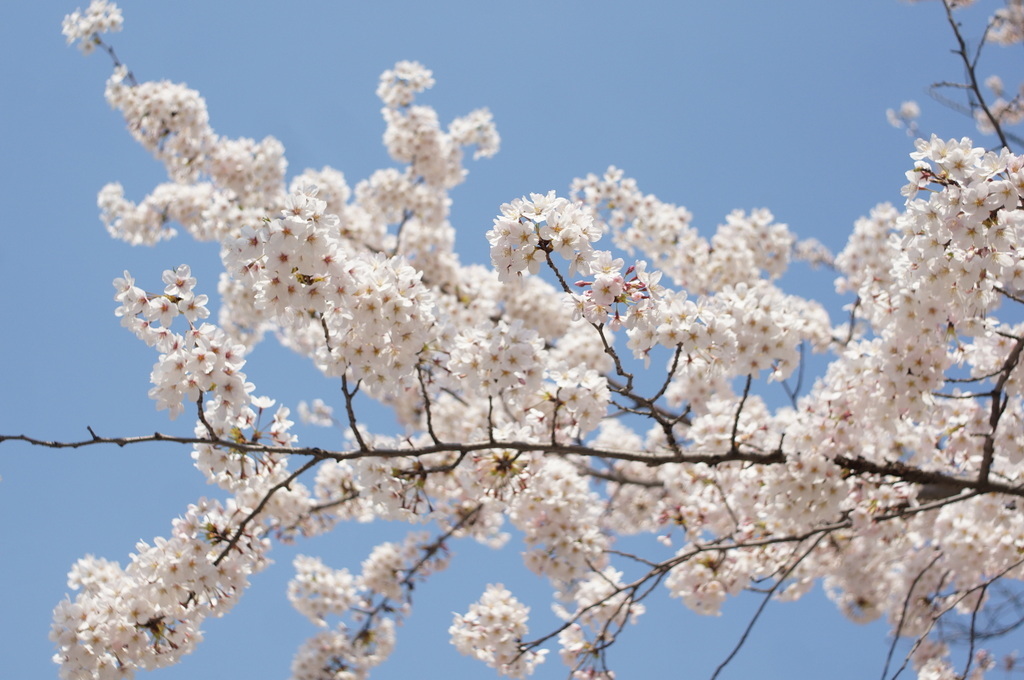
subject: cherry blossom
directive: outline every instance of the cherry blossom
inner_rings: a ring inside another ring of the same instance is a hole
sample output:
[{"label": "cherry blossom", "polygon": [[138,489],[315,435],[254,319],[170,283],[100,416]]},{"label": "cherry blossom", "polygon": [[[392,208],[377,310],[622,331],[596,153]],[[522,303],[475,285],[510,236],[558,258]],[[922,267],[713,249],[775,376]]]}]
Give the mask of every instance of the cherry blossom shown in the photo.
[{"label": "cherry blossom", "polygon": [[[317,629],[292,660],[293,679],[364,678],[393,651],[400,622],[412,611],[412,589],[448,565],[458,539],[502,549],[513,531],[523,538],[522,564],[551,585],[557,627],[530,635],[527,607],[506,587],[494,583],[452,620],[448,633],[455,649],[512,678],[530,675],[556,644],[572,678],[613,678],[611,645],[624,627],[643,624],[646,597],[663,594],[702,615],[719,615],[728,599],[753,589],[774,600],[796,600],[819,581],[842,614],[857,622],[884,619],[919,679],[982,678],[995,664],[974,624],[1000,581],[1024,579],[1024,384],[1021,356],[1024,351],[1024,157],[1011,150],[1004,128],[1024,120],[1024,104],[993,76],[981,88],[952,12],[970,3],[944,0],[976,103],[973,123],[1002,143],[992,150],[969,138],[918,138],[908,159],[903,206],[879,203],[854,224],[846,245],[835,257],[814,240],[801,240],[766,208],[731,211],[712,231],[700,230],[689,210],[647,194],[618,167],[572,181],[565,192],[547,188],[501,203],[489,231],[490,266],[462,263],[450,217],[451,190],[468,179],[464,150],[481,160],[497,153],[501,140],[491,113],[482,107],[446,123],[421,95],[436,85],[432,72],[417,62],[401,60],[379,78],[384,145],[394,164],[352,182],[331,166],[292,173],[279,140],[229,139],[215,132],[201,93],[171,81],[139,82],[117,59],[105,93],[136,141],[164,166],[169,179],[135,202],[114,182],[99,190],[100,219],[114,239],[152,247],[181,233],[218,244],[222,266],[213,320],[210,281],[197,281],[188,265],[115,278],[114,317],[155,352],[149,397],[172,418],[195,417],[185,434],[53,442],[2,435],[50,447],[166,440],[191,447],[193,465],[221,495],[187,504],[166,535],[139,542],[124,564],[88,554],[70,569],[70,595],[54,609],[51,633],[62,678],[122,678],[177,662],[201,642],[204,619],[229,612],[276,545],[338,529],[345,522],[398,521],[417,525],[402,541],[377,544],[352,571],[304,554],[296,559],[287,598]],[[245,372],[257,344],[271,336],[321,371],[333,392],[297,404],[298,421],[339,430],[333,449],[307,446],[290,407],[260,393]],[[124,23],[116,5],[96,0],[64,19],[64,34],[87,54]],[[829,268],[846,306],[836,319],[822,302],[789,291],[786,274],[798,261]],[[991,43],[1018,43],[1024,34],[1020,1],[998,8],[984,32]],[[962,662],[942,634],[943,621],[969,620],[972,643]],[[361,418],[368,404],[394,413],[395,433],[372,432]],[[909,101],[887,114],[894,125],[919,125],[920,106]],[[620,537],[641,534],[653,538],[650,556],[620,550]],[[821,371],[803,382],[810,352],[820,356]]]}]

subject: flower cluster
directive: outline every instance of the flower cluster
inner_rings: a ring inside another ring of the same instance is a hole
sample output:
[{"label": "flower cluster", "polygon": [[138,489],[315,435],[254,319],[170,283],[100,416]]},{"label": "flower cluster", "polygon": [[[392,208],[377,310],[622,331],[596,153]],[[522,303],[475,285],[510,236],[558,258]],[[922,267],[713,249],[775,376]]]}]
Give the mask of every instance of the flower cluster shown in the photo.
[{"label": "flower cluster", "polygon": [[474,159],[490,157],[496,154],[500,148],[500,137],[496,129],[492,115],[488,109],[484,108],[475,110],[466,116],[455,119],[449,126],[449,134],[454,141],[461,146],[475,146]]},{"label": "flower cluster", "polygon": [[218,188],[232,192],[239,204],[262,206],[265,198],[279,193],[283,184],[287,165],[284,155],[284,147],[276,138],[268,136],[259,143],[247,138],[233,139],[218,138],[217,142],[208,152],[203,170]]},{"label": "flower cluster", "polygon": [[233,533],[239,530],[236,509],[205,500],[189,507],[185,516],[175,521],[171,538],[156,540],[152,546],[140,541],[127,569],[109,561],[88,556],[78,561],[69,576],[68,587],[80,591],[74,600],[65,600],[56,607],[50,637],[59,648],[54,660],[61,664],[61,678],[95,678],[99,680],[132,677],[136,670],[169,666],[191,651],[202,638],[200,625],[207,616],[221,616],[233,607],[248,584],[248,576],[266,566],[267,542],[248,535],[227,549]]},{"label": "flower cluster", "polygon": [[990,27],[988,31],[988,39],[1003,45],[1009,45],[1024,42],[1024,4],[1017,0],[1012,0],[1004,7],[996,9],[993,14]]},{"label": "flower cluster", "polygon": [[590,267],[594,279],[575,282],[577,287],[586,289],[583,294],[575,297],[571,301],[575,314],[593,324],[607,324],[613,331],[625,326],[632,328],[648,306],[640,303],[662,293],[663,289],[658,283],[661,277],[661,272],[646,272],[646,262],[639,262],[622,271],[624,261],[620,258],[613,259],[610,251],[596,251]]},{"label": "flower cluster", "polygon": [[381,76],[379,85],[376,92],[377,96],[390,108],[397,108],[410,106],[416,94],[432,87],[435,83],[432,72],[416,61],[400,61],[391,69],[385,71]]},{"label": "flower cluster", "polygon": [[548,429],[554,433],[554,439],[560,441],[573,441],[582,439],[597,427],[606,415],[610,401],[610,393],[606,378],[593,369],[586,368],[587,364],[578,363],[568,367],[556,368],[549,373],[555,384],[544,391],[545,400],[534,407],[532,415],[537,419],[539,429]]},{"label": "flower cluster", "polygon": [[348,611],[356,602],[355,578],[347,569],[335,570],[326,567],[319,558],[300,555],[293,562],[296,574],[288,585],[288,599],[295,608],[318,626],[326,627],[326,615],[341,615]]},{"label": "flower cluster", "polygon": [[300,420],[304,423],[325,427],[330,426],[334,424],[333,409],[321,399],[314,399],[311,404],[301,400],[298,405],[298,412]]},{"label": "flower cluster", "polygon": [[577,204],[556,196],[554,190],[544,194],[531,194],[529,201],[524,197],[502,205],[501,216],[495,218],[493,228],[486,233],[491,246],[491,261],[498,273],[501,281],[509,281],[525,271],[535,275],[548,253],[556,252],[570,262],[569,273],[589,274],[593,250],[591,244],[600,238],[601,232],[595,225],[592,215]]},{"label": "flower cluster", "polygon": [[166,81],[142,83],[137,85],[127,84],[128,72],[125,67],[118,67],[107,83],[106,98],[109,104],[122,112],[132,135],[144,148],[151,152],[167,167],[170,177],[177,182],[189,182],[197,178],[216,139],[210,125],[205,101],[198,92],[183,85]]},{"label": "flower cluster", "polygon": [[[980,110],[975,113],[975,118],[978,129],[983,133],[990,134],[995,132],[994,120],[1001,126],[1012,126],[1024,121],[1024,84],[1018,87],[1018,93],[1011,96],[1006,93],[1002,79],[997,76],[991,76],[985,80],[985,84],[996,98],[989,104],[989,111]],[[1023,32],[1014,42],[1020,42],[1024,37]],[[1024,29],[1024,21],[1018,25]],[[1019,5],[1016,11],[1020,12],[1022,8]]]},{"label": "flower cluster", "polygon": [[319,559],[306,556],[298,556],[294,562],[296,574],[289,584],[288,597],[293,606],[322,629],[328,627],[327,616],[350,617],[352,626],[341,620],[333,629],[321,632],[300,648],[292,663],[292,680],[318,680],[326,672],[347,673],[339,677],[365,678],[370,669],[387,659],[394,647],[396,625],[408,610],[413,581],[425,578],[448,565],[444,552],[437,549],[439,544],[428,541],[426,533],[411,533],[402,544],[386,543],[379,545],[363,563],[361,576],[353,576],[347,569],[331,570]]},{"label": "flower cluster", "polygon": [[548,458],[536,467],[531,478],[531,484],[512,500],[509,517],[523,533],[528,550],[524,554],[525,565],[536,573],[547,576],[566,593],[572,593],[574,584],[596,568],[600,568],[607,559],[604,550],[608,544],[608,538],[599,529],[599,517],[601,509],[587,483],[572,464],[558,458]]},{"label": "flower cluster", "polygon": [[656,269],[663,271],[685,290],[699,294],[711,293],[725,286],[751,281],[763,275],[776,280],[786,269],[796,240],[786,226],[774,223],[772,213],[763,209],[748,214],[743,211],[733,211],[709,242],[691,226],[692,215],[685,208],[662,202],[656,196],[643,194],[632,179],[626,178],[621,170],[612,166],[601,178],[593,174],[573,182],[571,195],[598,214],[597,229],[612,231],[616,245],[630,253],[638,251],[644,254]]},{"label": "flower cluster", "polygon": [[225,255],[225,262],[252,291],[255,308],[277,318],[294,332],[292,343],[307,345],[324,371],[338,375],[350,370],[355,380],[364,380],[369,390],[384,392],[398,390],[411,383],[420,352],[432,341],[432,295],[420,282],[421,273],[399,259],[388,259],[381,255],[349,251],[337,235],[338,216],[325,214],[326,203],[316,197],[315,187],[287,196],[282,216],[257,229],[246,230]]},{"label": "flower cluster", "polygon": [[537,665],[544,661],[546,650],[536,651],[521,648],[520,643],[529,630],[526,623],[530,607],[523,606],[502,584],[488,586],[478,602],[472,604],[466,614],[456,615],[453,623],[449,630],[453,644],[460,653],[477,658],[507,677],[522,678],[532,673]]},{"label": "flower cluster", "polygon": [[206,183],[191,185],[166,183],[159,186],[138,205],[125,198],[123,186],[119,183],[112,183],[103,187],[98,196],[98,205],[101,211],[101,218],[111,236],[133,245],[152,245],[176,235],[176,230],[169,225],[175,222],[185,226],[193,233],[197,233],[205,227],[207,206],[214,200],[214,188]]},{"label": "flower cluster", "polygon": [[[116,311],[123,323],[141,339],[161,352],[151,375],[152,388],[150,394],[160,408],[169,410],[172,418],[180,414],[185,400],[196,402],[206,393],[212,396],[215,410],[227,421],[246,412],[252,387],[240,369],[244,364],[245,347],[234,343],[222,330],[209,323],[196,324],[209,315],[206,295],[196,295],[193,290],[195,281],[187,264],[165,272],[163,278],[166,285],[163,294],[149,294],[137,286],[128,272],[114,281],[115,300],[121,304]],[[189,324],[189,330],[182,335],[171,330],[172,323],[181,314]]]},{"label": "flower cluster", "polygon": [[493,397],[508,393],[519,393],[532,394],[539,389],[542,378],[540,355],[543,349],[542,343],[535,332],[526,328],[518,321],[508,324],[501,320],[497,325],[487,324],[465,329],[454,337],[447,368],[459,382],[467,385],[469,391]]},{"label": "flower cluster", "polygon": [[726,287],[710,302],[722,315],[733,318],[730,326],[735,342],[730,371],[734,375],[756,375],[762,370],[771,369],[770,379],[779,380],[787,378],[800,362],[799,345],[808,340],[814,349],[823,351],[831,341],[831,329],[827,313],[820,305],[785,295],[777,288],[764,280],[759,280],[750,285],[743,283]]},{"label": "flower cluster", "polygon": [[[571,597],[562,594],[562,598],[575,600],[575,611],[556,604],[554,609],[559,618],[574,622],[560,634],[561,657],[567,666],[574,669],[584,669],[595,660],[593,652],[601,646],[609,644],[614,640],[613,630],[622,628],[629,623],[634,623],[646,610],[645,606],[632,600],[628,589],[622,582],[623,573],[609,567],[599,572],[595,571],[576,587]],[[593,641],[587,640],[585,633],[586,628],[597,638]]]},{"label": "flower cluster", "polygon": [[657,300],[647,299],[630,308],[630,315],[626,320],[628,340],[627,347],[632,350],[635,357],[648,361],[651,350],[659,345],[671,349],[677,348],[685,358],[684,365],[697,365],[705,367],[727,360],[734,353],[735,337],[731,329],[732,321],[727,316],[720,315],[701,301],[694,302],[683,292],[665,291]]},{"label": "flower cluster", "polygon": [[912,101],[905,101],[900,105],[899,109],[888,109],[886,112],[887,121],[894,127],[900,129],[905,128],[908,135],[912,136],[916,134],[917,130],[917,125],[916,120],[920,115],[920,108],[916,102]]},{"label": "flower cluster", "polygon": [[62,28],[62,33],[66,38],[69,45],[79,41],[79,49],[85,54],[90,54],[96,46],[98,34],[121,31],[123,24],[123,17],[119,8],[107,0],[93,0],[84,13],[79,9],[64,18]]},{"label": "flower cluster", "polygon": [[349,680],[366,680],[371,669],[384,661],[393,651],[395,644],[395,623],[390,619],[383,619],[371,634],[351,636],[347,630],[322,632],[305,641],[292,661],[290,680],[318,680],[327,677]]}]

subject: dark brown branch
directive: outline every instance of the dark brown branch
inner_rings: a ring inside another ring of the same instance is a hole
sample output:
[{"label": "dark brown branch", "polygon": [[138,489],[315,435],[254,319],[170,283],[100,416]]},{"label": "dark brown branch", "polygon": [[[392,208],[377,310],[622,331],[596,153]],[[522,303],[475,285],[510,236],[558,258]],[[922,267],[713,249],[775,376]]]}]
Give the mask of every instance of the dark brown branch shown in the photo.
[{"label": "dark brown branch", "polygon": [[666,377],[660,388],[648,401],[651,406],[664,395],[676,373],[682,352],[682,345],[677,345],[674,351],[672,361],[669,369],[667,372]]},{"label": "dark brown branch", "polygon": [[289,487],[292,482],[306,471],[319,463],[321,459],[314,457],[308,461],[284,480],[275,485],[268,490],[259,503],[241,522],[229,540],[223,551],[213,562],[214,567],[219,565],[231,550],[237,545],[249,523],[255,519],[278,490]]},{"label": "dark brown branch", "polygon": [[967,54],[967,47],[957,22],[954,18],[949,0],[943,0],[948,22],[953,31],[958,44],[958,49],[952,51],[959,55],[965,67],[969,80],[968,87],[977,99],[977,103],[992,126],[1003,147],[1009,148],[1009,144],[998,119],[990,110],[981,91],[976,74],[975,64]]},{"label": "dark brown branch", "polygon": [[434,430],[432,419],[431,406],[431,401],[429,397],[423,374],[424,372],[421,366],[417,365],[416,370],[424,405],[424,410],[427,429],[429,435],[434,444],[439,444],[441,443]]},{"label": "dark brown branch", "polygon": [[[23,435],[0,435],[0,443],[7,441],[22,441],[33,445],[51,448],[77,448],[99,444],[114,444],[120,446],[158,441],[185,444],[203,444],[228,448],[241,452],[261,452],[320,457],[340,461],[371,457],[386,458],[414,458],[439,453],[468,453],[491,449],[507,449],[520,452],[540,452],[552,455],[583,455],[606,459],[639,462],[652,466],[670,463],[702,463],[714,465],[730,462],[744,462],[758,464],[777,464],[785,461],[784,453],[777,451],[768,454],[731,451],[726,453],[690,454],[683,456],[670,456],[651,452],[605,449],[582,444],[560,444],[553,446],[547,443],[519,441],[501,441],[497,440],[463,443],[445,443],[407,448],[370,448],[345,451],[333,451],[315,447],[298,447],[278,446],[220,439],[175,436],[155,433],[147,436],[111,438],[102,437],[72,442],[62,442],[41,440]],[[991,490],[1003,490],[995,485],[990,484]]]},{"label": "dark brown branch", "polygon": [[[611,460],[633,461],[655,466],[671,463],[719,465],[734,462],[743,462],[762,465],[780,464],[788,459],[780,448],[770,453],[757,453],[731,450],[725,453],[693,453],[681,456],[665,455],[649,452],[606,449],[583,444],[561,444],[554,446],[542,443],[518,441],[485,441],[462,443],[445,443],[407,448],[358,449],[346,451],[333,451],[315,447],[289,447],[228,440],[178,436],[155,433],[151,435],[132,437],[101,437],[94,435],[85,440],[66,442],[41,440],[23,435],[0,435],[0,442],[17,441],[48,448],[75,448],[104,444],[123,446],[153,442],[212,445],[243,452],[276,453],[343,461],[370,457],[385,458],[415,458],[440,453],[457,453],[464,454],[492,449],[506,449],[519,452],[539,452],[549,455],[579,455]],[[852,473],[887,476],[911,483],[945,485],[952,489],[982,494],[997,493],[1024,498],[1024,487],[990,480],[982,481],[913,467],[900,462],[879,463],[859,458],[837,456],[832,461]]]},{"label": "dark brown branch", "polygon": [[833,459],[835,463],[849,471],[860,474],[868,473],[891,477],[904,481],[924,485],[932,485],[947,486],[951,489],[974,491],[982,493],[1001,493],[1014,496],[1024,496],[1024,486],[1014,486],[989,480],[982,481],[916,468],[898,461],[892,462],[878,463],[861,458],[853,458],[845,456],[838,456]]},{"label": "dark brown branch", "polygon": [[[989,616],[983,629],[978,625],[973,632],[966,627],[960,628],[953,623],[954,631],[944,636],[944,640],[955,643],[965,641],[971,636],[978,640],[985,640],[1003,637],[1024,626],[1024,594],[1004,585],[1000,588],[995,583],[989,593],[990,597],[986,603],[985,613]],[[1002,600],[993,603],[992,590],[997,591],[996,595]],[[1009,616],[1012,620],[1006,621],[1000,620],[1005,616]]]},{"label": "dark brown branch", "polygon": [[861,305],[861,298],[858,296],[851,307],[846,338],[842,340],[833,337],[833,341],[838,342],[841,346],[846,347],[849,345],[853,338],[855,330],[858,310]]},{"label": "dark brown branch", "polygon": [[752,382],[752,376],[747,374],[742,396],[734,417],[730,439],[730,452],[738,452],[738,446],[737,439],[740,417],[746,401],[749,395]]},{"label": "dark brown branch", "polygon": [[120,60],[116,54],[112,46],[107,43],[96,33],[86,39],[91,40],[94,45],[106,52],[111,59],[115,68],[126,67],[126,73],[125,80],[131,86],[138,86],[138,81],[134,75]]},{"label": "dark brown branch", "polygon": [[[358,392],[360,383],[357,381],[356,385],[350,390],[348,384],[346,372],[343,371],[341,376],[342,386],[342,392],[344,397],[347,417],[350,429],[361,450],[369,450],[359,429],[354,409],[353,399]],[[328,356],[332,355],[331,338],[331,334],[327,324],[325,315],[321,312],[318,316],[323,333]]]},{"label": "dark brown branch", "polygon": [[1009,299],[1019,303],[1024,304],[1024,298],[1022,298],[1005,290],[1002,286],[993,287],[996,292],[1008,298]]},{"label": "dark brown branch", "polygon": [[359,498],[360,494],[356,490],[348,493],[340,498],[313,506],[309,511],[306,517],[312,517],[314,514],[326,511],[344,504]]},{"label": "dark brown branch", "polygon": [[205,428],[211,440],[218,439],[215,430],[205,417],[204,408],[204,395],[201,391],[196,401],[197,407],[198,418]]},{"label": "dark brown branch", "polygon": [[346,412],[349,424],[349,428],[358,444],[360,450],[364,452],[370,450],[362,436],[357,420],[354,409],[353,399],[359,389],[359,382],[350,390],[348,386],[347,376],[343,373],[342,378],[342,390],[345,400]]},{"label": "dark brown branch", "polygon": [[664,488],[664,483],[657,480],[642,480],[625,476],[620,473],[613,471],[604,471],[586,466],[580,465],[576,467],[580,473],[591,477],[623,485],[641,486],[647,488]]},{"label": "dark brown branch", "polygon": [[493,396],[488,395],[488,412],[487,416],[488,436],[489,443],[495,443],[494,432],[494,401]]},{"label": "dark brown branch", "polygon": [[1024,338],[1017,340],[1002,367],[1002,374],[997,381],[992,393],[992,402],[989,419],[990,432],[986,435],[983,447],[983,458],[979,469],[978,480],[982,485],[988,481],[989,476],[994,457],[996,432],[1002,415],[1008,402],[1008,398],[1003,393],[1004,388],[1012,372],[1019,362],[1022,350],[1024,350]]},{"label": "dark brown branch", "polygon": [[649,400],[626,389],[626,386],[611,377],[607,377],[608,384],[615,392],[624,397],[631,400],[639,408],[647,409],[648,412],[638,411],[629,411],[631,412],[653,417],[657,420],[660,418],[669,422],[673,425],[680,423],[688,426],[690,422],[686,412],[680,413],[676,413],[665,408]]}]

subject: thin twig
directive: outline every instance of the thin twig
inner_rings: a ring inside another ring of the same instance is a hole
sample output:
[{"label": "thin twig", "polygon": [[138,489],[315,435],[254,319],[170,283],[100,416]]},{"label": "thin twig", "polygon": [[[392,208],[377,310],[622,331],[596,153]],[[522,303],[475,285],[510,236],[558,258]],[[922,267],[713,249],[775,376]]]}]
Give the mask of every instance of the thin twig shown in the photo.
[{"label": "thin twig", "polygon": [[345,405],[350,429],[361,451],[369,451],[369,448],[363,438],[355,414],[353,400],[359,388],[359,382],[350,390],[348,386],[347,376],[343,373],[341,377],[342,383],[342,390],[345,400]]},{"label": "thin twig", "polygon": [[218,439],[217,434],[212,426],[205,417],[204,408],[204,394],[201,390],[196,402],[199,421],[203,424],[211,440]]},{"label": "thin twig", "polygon": [[964,64],[969,80],[969,88],[976,98],[978,103],[999,139],[1003,147],[1009,148],[1009,144],[998,119],[990,110],[981,91],[975,72],[975,63],[968,57],[966,43],[960,30],[958,22],[954,19],[951,5],[949,0],[943,0],[943,5],[945,9],[948,21],[954,33],[959,47],[952,52],[959,55]]},{"label": "thin twig", "polygon": [[428,393],[423,374],[424,372],[421,366],[417,365],[416,370],[424,405],[424,410],[428,434],[434,443],[440,446],[441,442],[435,432],[432,421],[431,404],[431,400]]},{"label": "thin twig", "polygon": [[973,661],[976,640],[975,636],[977,617],[984,601],[988,585],[987,583],[979,592],[977,601],[972,611],[970,622],[969,646],[964,670],[961,677],[967,678],[971,668]]},{"label": "thin twig", "polygon": [[979,482],[984,484],[988,479],[994,458],[996,432],[1002,415],[1008,403],[1008,397],[1003,395],[1005,385],[1014,369],[1020,361],[1021,353],[1024,348],[1024,338],[1018,340],[1003,363],[1002,372],[992,392],[992,403],[989,418],[990,432],[986,435],[983,447],[983,455],[978,476]]},{"label": "thin twig", "polygon": [[288,486],[303,473],[320,462],[319,458],[312,458],[285,479],[269,489],[256,507],[244,518],[235,531],[221,554],[213,562],[214,567],[219,565],[231,550],[236,546],[249,523],[256,518],[277,491]]},{"label": "thin twig", "polygon": [[390,255],[394,258],[398,254],[400,247],[402,233],[404,228],[407,223],[414,215],[413,211],[409,209],[405,209],[401,220],[397,227],[395,238],[395,245]]},{"label": "thin twig", "polygon": [[883,668],[881,680],[885,680],[898,642],[905,623],[907,614],[912,596],[916,587],[925,574],[940,558],[943,554],[939,553],[916,575],[910,585],[904,600],[901,612],[896,629],[893,634],[892,639]]},{"label": "thin twig", "polygon": [[802,390],[802,386],[804,378],[805,362],[805,356],[806,342],[801,342],[799,346],[799,355],[800,355],[798,367],[797,381],[795,387],[791,388],[785,380],[780,383],[787,395],[793,407],[797,408],[797,400]]},{"label": "thin twig", "polygon": [[778,578],[775,583],[764,596],[758,608],[745,629],[736,645],[726,658],[720,663],[712,675],[710,680],[715,680],[738,653],[746,641],[754,626],[765,609],[775,592],[803,560],[813,552],[826,535],[822,534],[818,536],[812,545],[790,566]]},{"label": "thin twig", "polygon": [[[94,34],[89,38],[97,46],[106,52],[111,59],[116,69],[125,66],[117,56],[112,46],[102,40],[98,34]],[[125,80],[132,86],[137,86],[138,82],[131,70],[126,70]]]},{"label": "thin twig", "polygon": [[749,395],[750,389],[752,382],[752,376],[747,374],[742,396],[734,416],[730,440],[730,451],[738,452],[738,448],[737,439],[740,417],[746,401]]}]

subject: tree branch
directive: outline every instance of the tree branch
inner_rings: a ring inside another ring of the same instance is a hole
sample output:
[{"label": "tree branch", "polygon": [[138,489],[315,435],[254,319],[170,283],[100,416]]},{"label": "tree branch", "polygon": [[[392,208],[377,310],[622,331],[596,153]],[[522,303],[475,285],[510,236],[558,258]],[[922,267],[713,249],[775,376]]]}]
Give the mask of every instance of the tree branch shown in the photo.
[{"label": "tree branch", "polygon": [[998,119],[990,110],[981,91],[975,72],[976,60],[972,61],[968,56],[966,43],[960,30],[958,22],[954,19],[950,0],[942,0],[946,13],[947,18],[958,44],[958,49],[952,51],[960,56],[965,68],[969,81],[968,87],[977,99],[979,105],[999,139],[1002,146],[1009,149],[1009,144]]}]

